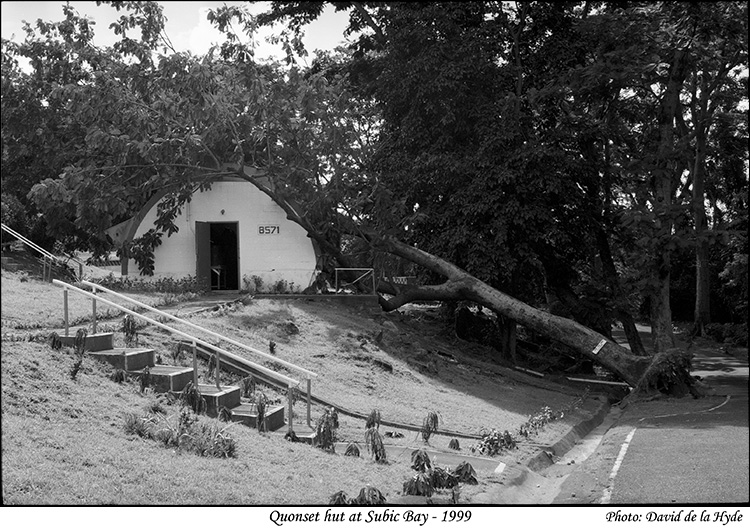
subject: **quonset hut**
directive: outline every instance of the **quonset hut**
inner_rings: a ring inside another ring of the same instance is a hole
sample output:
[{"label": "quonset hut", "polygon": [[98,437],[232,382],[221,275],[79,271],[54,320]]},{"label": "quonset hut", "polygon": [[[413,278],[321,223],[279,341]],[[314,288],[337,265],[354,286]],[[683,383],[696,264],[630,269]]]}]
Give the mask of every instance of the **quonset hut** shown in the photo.
[{"label": "quonset hut", "polygon": [[[171,277],[175,279],[193,275],[209,284],[212,290],[238,290],[253,282],[253,277],[261,278],[265,287],[283,280],[290,286],[303,291],[315,281],[318,252],[312,241],[300,226],[288,220],[282,208],[250,183],[239,178],[225,178],[212,183],[211,190],[195,192],[174,221],[178,231],[170,236],[162,235],[162,243],[154,249],[154,277]],[[118,245],[139,237],[155,226],[159,203],[167,194],[161,194],[151,198],[133,218],[109,229],[107,233]],[[138,265],[131,259],[120,264],[123,276],[140,276]]]}]

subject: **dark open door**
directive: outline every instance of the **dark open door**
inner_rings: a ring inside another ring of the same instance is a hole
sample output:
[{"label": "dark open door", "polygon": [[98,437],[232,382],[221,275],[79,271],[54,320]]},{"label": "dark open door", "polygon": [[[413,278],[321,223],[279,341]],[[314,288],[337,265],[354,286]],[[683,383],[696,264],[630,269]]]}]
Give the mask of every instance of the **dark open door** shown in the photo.
[{"label": "dark open door", "polygon": [[195,226],[196,264],[196,276],[199,281],[205,283],[205,286],[211,287],[211,250],[210,223],[206,222],[200,222],[196,221]]}]

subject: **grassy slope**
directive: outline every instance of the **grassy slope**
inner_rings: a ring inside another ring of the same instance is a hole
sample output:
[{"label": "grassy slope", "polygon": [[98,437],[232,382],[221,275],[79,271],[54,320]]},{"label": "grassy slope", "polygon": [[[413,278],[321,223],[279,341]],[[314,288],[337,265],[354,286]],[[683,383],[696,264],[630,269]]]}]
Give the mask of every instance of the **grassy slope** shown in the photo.
[{"label": "grassy slope", "polygon": [[[237,441],[236,459],[203,458],[167,449],[155,442],[124,434],[123,419],[129,412],[141,412],[159,397],[140,393],[135,383],[116,384],[108,379],[112,369],[88,359],[75,382],[68,376],[75,357],[67,351],[55,352],[42,342],[15,341],[29,329],[39,327],[39,335],[59,326],[62,298],[59,288],[33,280],[19,283],[19,275],[2,272],[2,492],[4,504],[199,504],[299,505],[326,504],[330,495],[342,489],[353,497],[366,483],[380,489],[389,500],[399,495],[403,483],[410,475],[408,452],[390,453],[388,465],[375,464],[365,455],[359,460],[284,441],[283,432],[263,434],[238,425],[228,428]],[[198,314],[192,320],[266,350],[269,338],[277,342],[278,355],[319,373],[313,391],[346,407],[364,412],[380,408],[384,418],[420,425],[427,411],[440,412],[442,428],[476,434],[483,426],[513,430],[543,406],[562,407],[574,396],[529,387],[473,369],[471,364],[439,361],[436,373],[417,370],[415,363],[424,359],[427,348],[460,355],[476,347],[440,337],[439,325],[422,313],[386,317],[330,303],[256,301],[235,311]],[[341,439],[363,441],[363,421],[342,416]],[[166,354],[171,338],[150,329],[141,330],[140,340]],[[585,412],[581,410],[550,426],[537,437],[542,443],[560,433]],[[429,442],[434,448],[447,449],[448,438],[436,436]],[[83,302],[71,310],[72,315],[84,315],[91,307]],[[392,363],[393,373],[382,370],[374,358]],[[404,443],[419,444],[416,433],[405,433]],[[465,489],[464,500],[483,489],[482,485]],[[159,294],[137,296],[145,301],[159,300]],[[461,440],[463,450],[475,441]],[[380,343],[375,342],[379,331],[384,331]],[[294,413],[304,414],[301,405]]]}]

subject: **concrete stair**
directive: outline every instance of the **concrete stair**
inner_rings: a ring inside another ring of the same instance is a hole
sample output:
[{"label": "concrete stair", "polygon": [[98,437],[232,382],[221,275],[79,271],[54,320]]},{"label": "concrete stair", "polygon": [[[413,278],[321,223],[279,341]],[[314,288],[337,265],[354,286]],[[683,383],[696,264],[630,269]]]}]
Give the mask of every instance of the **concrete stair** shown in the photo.
[{"label": "concrete stair", "polygon": [[[149,386],[153,388],[155,392],[160,393],[172,392],[177,393],[181,392],[184,388],[193,378],[193,369],[188,367],[163,365],[155,365],[149,367],[149,374],[150,382]],[[143,374],[145,368],[133,371],[127,371],[132,375],[139,377]]]},{"label": "concrete stair", "polygon": [[[241,404],[230,409],[232,421],[241,423],[252,428],[257,428],[258,422],[258,414],[256,404]],[[265,425],[267,431],[275,431],[285,426],[284,405],[268,407],[265,416]]]},{"label": "concrete stair", "polygon": [[[193,380],[194,372],[192,367],[161,365],[155,365],[155,350],[146,348],[113,348],[113,333],[99,333],[87,335],[86,340],[87,355],[105,362],[138,378],[143,374],[147,366],[149,370],[149,386],[159,393],[168,392],[181,393],[187,384]],[[215,418],[224,407],[230,411],[232,420],[257,429],[257,410],[254,404],[242,404],[241,399],[241,389],[236,386],[222,386],[218,389],[215,384],[198,383],[198,389],[206,402],[206,413]],[[266,430],[275,431],[285,426],[285,406],[269,406],[265,416]],[[61,342],[64,346],[74,346],[75,335],[67,335],[59,334]]]},{"label": "concrete stair", "polygon": [[147,367],[154,367],[155,363],[155,354],[153,349],[135,348],[115,348],[103,350],[88,352],[91,357],[104,361],[117,368],[130,372],[139,371]]},{"label": "concrete stair", "polygon": [[219,411],[225,406],[228,410],[241,405],[241,392],[239,387],[233,386],[225,386],[219,389],[214,384],[202,384],[198,383],[198,389],[206,402],[207,409],[206,413],[210,416],[218,416]]}]

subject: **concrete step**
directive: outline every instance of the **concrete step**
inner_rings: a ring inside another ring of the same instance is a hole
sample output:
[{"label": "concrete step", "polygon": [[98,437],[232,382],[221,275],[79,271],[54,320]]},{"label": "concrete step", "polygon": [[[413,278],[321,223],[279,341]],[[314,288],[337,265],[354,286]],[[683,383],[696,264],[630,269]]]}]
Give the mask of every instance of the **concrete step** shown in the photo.
[{"label": "concrete step", "polygon": [[210,416],[217,416],[223,406],[230,410],[235,407],[241,405],[241,391],[239,387],[235,386],[223,386],[219,389],[213,384],[202,384],[198,383],[198,389],[203,397],[206,401],[207,409],[206,413]]},{"label": "concrete step", "polygon": [[[180,392],[184,389],[185,385],[193,379],[193,369],[188,367],[180,366],[156,365],[149,368],[150,387],[157,393],[174,392]],[[133,376],[140,377],[145,369],[140,369],[133,371],[127,371]]]},{"label": "concrete step", "polygon": [[155,354],[153,349],[137,348],[110,348],[112,349],[94,351],[89,353],[90,356],[108,363],[115,367],[129,372],[141,370],[147,366],[152,368],[155,364]]},{"label": "concrete step", "polygon": [[[257,428],[258,417],[256,404],[242,404],[230,409],[232,422],[240,422],[245,425],[252,428]],[[275,431],[285,426],[284,405],[273,405],[267,408],[265,416],[266,431]]]},{"label": "concrete step", "polygon": [[[114,333],[110,332],[102,333],[88,334],[85,343],[85,348],[87,352],[105,351],[113,349],[113,339]],[[65,346],[73,347],[77,329],[70,327],[68,335],[64,335],[64,331],[59,331],[58,333],[62,345]]]}]

